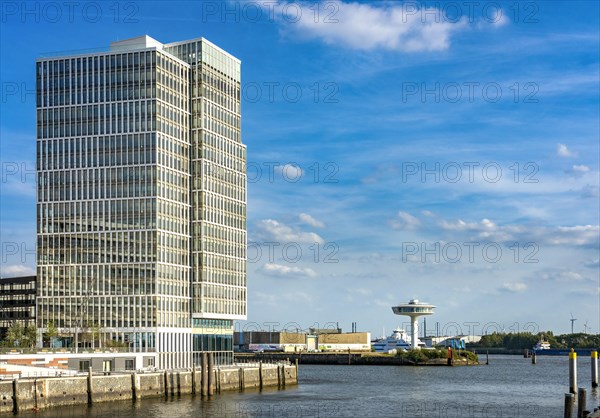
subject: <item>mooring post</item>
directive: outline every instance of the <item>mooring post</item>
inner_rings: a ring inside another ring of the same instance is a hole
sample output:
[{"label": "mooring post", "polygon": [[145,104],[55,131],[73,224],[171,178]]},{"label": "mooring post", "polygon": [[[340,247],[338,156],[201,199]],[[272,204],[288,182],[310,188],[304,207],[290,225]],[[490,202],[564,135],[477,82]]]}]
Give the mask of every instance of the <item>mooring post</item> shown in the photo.
[{"label": "mooring post", "polygon": [[214,360],[214,356],[213,352],[209,352],[211,353],[208,353],[208,368],[207,372],[208,376],[208,396],[212,396],[214,393]]},{"label": "mooring post", "polygon": [[573,394],[577,394],[577,354],[572,347],[569,356],[569,392]]},{"label": "mooring post", "polygon": [[298,380],[298,367],[299,361],[297,357],[295,360],[295,367],[296,379],[296,383]]},{"label": "mooring post", "polygon": [[572,418],[573,416],[573,409],[575,396],[571,393],[567,393],[565,394],[564,407],[564,418]]},{"label": "mooring post", "polygon": [[191,385],[192,383],[191,392],[192,394],[196,394],[196,387],[197,383],[196,376],[196,367],[194,359],[193,361],[192,368]]},{"label": "mooring post", "polygon": [[16,415],[19,411],[18,392],[18,378],[14,378],[12,383],[13,395],[13,411]]},{"label": "mooring post", "polygon": [[286,386],[286,382],[285,367],[286,367],[284,363],[282,366],[281,364],[281,382],[282,388],[285,388]]},{"label": "mooring post", "polygon": [[599,383],[598,378],[598,351],[592,351],[591,354],[591,372],[592,384],[592,388],[594,388],[598,387]]},{"label": "mooring post", "polygon": [[489,350],[486,350],[486,365],[489,365]]},{"label": "mooring post", "polygon": [[585,388],[579,388],[578,392],[577,409],[578,409],[577,416],[579,418],[583,418],[584,416],[584,412],[587,408],[586,407],[587,394]]},{"label": "mooring post", "polygon": [[242,391],[244,390],[244,380],[243,382],[244,376],[244,370],[242,366],[240,366],[238,370],[239,386],[239,390]]},{"label": "mooring post", "polygon": [[93,401],[93,395],[92,376],[92,369],[91,365],[88,369],[87,383],[88,403],[90,405],[92,405]]},{"label": "mooring post", "polygon": [[277,364],[277,382],[278,388],[281,388],[281,368],[279,364]]},{"label": "mooring post", "polygon": [[532,362],[532,364],[536,364],[537,362],[536,353],[534,350],[531,356]]},{"label": "mooring post", "polygon": [[131,375],[131,382],[132,398],[134,401],[138,398],[140,394],[138,389],[137,386],[137,376],[136,372],[133,372]]},{"label": "mooring post", "polygon": [[165,369],[163,374],[164,386],[165,397],[167,397],[168,399],[169,393],[169,386],[168,371]]},{"label": "mooring post", "polygon": [[260,360],[259,363],[259,389],[262,390],[263,388],[263,369],[262,360]]},{"label": "mooring post", "polygon": [[202,355],[201,366],[201,395],[203,396],[207,396],[208,394],[208,386],[207,365],[207,353],[203,351]]}]

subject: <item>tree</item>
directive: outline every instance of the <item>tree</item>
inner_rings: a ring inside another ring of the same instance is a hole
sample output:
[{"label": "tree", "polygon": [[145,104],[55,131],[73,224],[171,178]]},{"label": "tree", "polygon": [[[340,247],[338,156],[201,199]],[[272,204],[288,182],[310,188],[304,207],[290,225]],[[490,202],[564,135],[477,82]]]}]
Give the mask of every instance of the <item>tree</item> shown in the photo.
[{"label": "tree", "polygon": [[102,329],[98,322],[94,322],[91,327],[90,329],[92,337],[92,347],[95,348],[95,343],[97,339],[99,348],[102,348],[102,338],[101,340],[102,333]]},{"label": "tree", "polygon": [[48,321],[45,334],[48,341],[49,347],[52,347],[52,340],[58,337],[59,333],[57,328],[55,325],[53,320],[49,320],[51,321]]},{"label": "tree", "polygon": [[30,348],[34,348],[36,344],[37,336],[37,329],[35,325],[36,324],[29,324],[28,326],[24,328],[23,340],[24,342],[23,346],[26,346],[25,345]]},{"label": "tree", "polygon": [[24,328],[21,322],[17,321],[13,321],[12,325],[8,328],[5,340],[8,347],[20,347],[23,341],[24,337]]}]

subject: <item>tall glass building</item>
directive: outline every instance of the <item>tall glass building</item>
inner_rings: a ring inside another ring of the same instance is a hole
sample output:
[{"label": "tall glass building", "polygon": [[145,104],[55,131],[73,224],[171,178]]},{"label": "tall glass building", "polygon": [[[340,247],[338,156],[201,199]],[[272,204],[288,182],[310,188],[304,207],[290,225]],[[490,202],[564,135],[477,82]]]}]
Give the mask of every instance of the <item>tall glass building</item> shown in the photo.
[{"label": "tall glass building", "polygon": [[108,51],[37,59],[37,119],[38,219],[37,324],[43,334],[50,320],[59,330],[67,347],[117,346],[134,351],[156,351],[159,355],[159,367],[189,367],[205,351],[215,352],[216,363],[229,363],[232,359],[233,320],[246,318],[246,147],[241,141],[240,84],[240,61],[203,38],[164,45],[147,36],[112,43]]}]

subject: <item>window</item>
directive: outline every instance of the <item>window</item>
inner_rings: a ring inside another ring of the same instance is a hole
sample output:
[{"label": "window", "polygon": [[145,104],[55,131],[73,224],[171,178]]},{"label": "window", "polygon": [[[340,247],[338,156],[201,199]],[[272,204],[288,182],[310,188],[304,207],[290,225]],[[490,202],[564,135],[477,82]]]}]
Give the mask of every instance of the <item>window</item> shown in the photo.
[{"label": "window", "polygon": [[135,370],[135,361],[132,359],[126,359],[125,362],[125,370]]},{"label": "window", "polygon": [[90,365],[90,361],[88,360],[80,360],[79,365],[79,371],[86,372],[89,370]]},{"label": "window", "polygon": [[106,372],[110,372],[112,367],[112,361],[110,360],[103,360],[103,371]]}]

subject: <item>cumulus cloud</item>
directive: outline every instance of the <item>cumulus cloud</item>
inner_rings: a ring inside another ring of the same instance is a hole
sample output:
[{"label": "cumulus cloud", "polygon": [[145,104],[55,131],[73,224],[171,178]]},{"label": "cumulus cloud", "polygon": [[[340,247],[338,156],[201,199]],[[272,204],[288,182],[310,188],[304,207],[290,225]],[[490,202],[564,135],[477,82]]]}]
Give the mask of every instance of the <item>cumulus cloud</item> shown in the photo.
[{"label": "cumulus cloud", "polygon": [[583,165],[572,165],[571,169],[564,171],[568,174],[574,175],[577,176],[581,176],[586,173],[590,171],[590,169],[588,166],[581,164]]},{"label": "cumulus cloud", "polygon": [[325,243],[324,239],[317,234],[312,232],[306,232],[297,230],[289,226],[275,220],[267,219],[259,222],[259,227],[263,233],[267,234],[268,238],[280,243],[316,243],[323,244]]},{"label": "cumulus cloud", "polygon": [[579,282],[584,280],[584,277],[579,273],[573,271],[567,270],[555,270],[543,273],[539,276],[544,280],[552,281],[557,282]]},{"label": "cumulus cloud", "polygon": [[21,265],[10,265],[2,268],[0,276],[2,277],[21,276],[35,275],[35,270],[29,267]]},{"label": "cumulus cloud", "polygon": [[568,149],[568,147],[564,144],[559,143],[558,145],[557,143],[557,155],[561,157],[576,157],[577,153],[572,151]]},{"label": "cumulus cloud", "polygon": [[442,10],[430,7],[419,7],[416,3],[413,11],[401,3],[368,3],[329,1],[327,5],[327,11],[321,10],[321,15],[315,18],[314,8],[307,3],[295,3],[294,7],[289,6],[293,3],[279,2],[282,12],[278,22],[285,24],[285,29],[295,36],[321,40],[327,44],[359,50],[369,50],[380,49],[409,52],[428,51],[442,51],[449,48],[451,34],[467,26],[467,18],[448,19]]},{"label": "cumulus cloud", "polygon": [[583,245],[597,243],[599,239],[600,231],[600,227],[597,225],[582,225],[580,226],[565,227],[561,226],[557,227],[553,234],[548,234],[548,242],[552,244],[566,244]]},{"label": "cumulus cloud", "polygon": [[394,219],[390,221],[391,226],[395,229],[414,229],[418,227],[421,223],[419,219],[413,216],[406,212],[399,211]]},{"label": "cumulus cloud", "polygon": [[525,283],[519,282],[505,282],[507,283],[503,283],[499,290],[503,292],[514,293],[519,293],[523,292],[527,290],[527,286]]},{"label": "cumulus cloud", "polygon": [[300,166],[292,164],[286,164],[282,165],[278,165],[274,167],[274,172],[279,175],[283,177],[283,179],[287,181],[294,182],[300,180],[304,173],[304,172]]},{"label": "cumulus cloud", "polygon": [[319,221],[310,215],[305,213],[301,213],[299,216],[299,219],[306,224],[316,228],[323,228],[326,226],[324,222]]},{"label": "cumulus cloud", "polygon": [[591,260],[585,263],[584,265],[589,268],[596,269],[598,269],[600,266],[600,259],[594,259],[596,260]]},{"label": "cumulus cloud", "polygon": [[477,238],[492,241],[501,242],[514,241],[525,242],[546,243],[556,245],[590,245],[598,243],[600,231],[600,227],[596,225],[558,226],[554,227],[542,226],[516,225],[508,225],[500,226],[488,219],[484,219],[479,222],[466,222],[460,219],[455,221],[441,220],[438,224],[442,230],[457,232],[466,232],[470,233],[469,238],[473,239]]},{"label": "cumulus cloud", "polygon": [[313,269],[309,268],[304,268],[293,266],[292,267],[274,263],[268,263],[263,266],[263,271],[269,275],[278,276],[312,277],[316,277],[316,273]]}]

